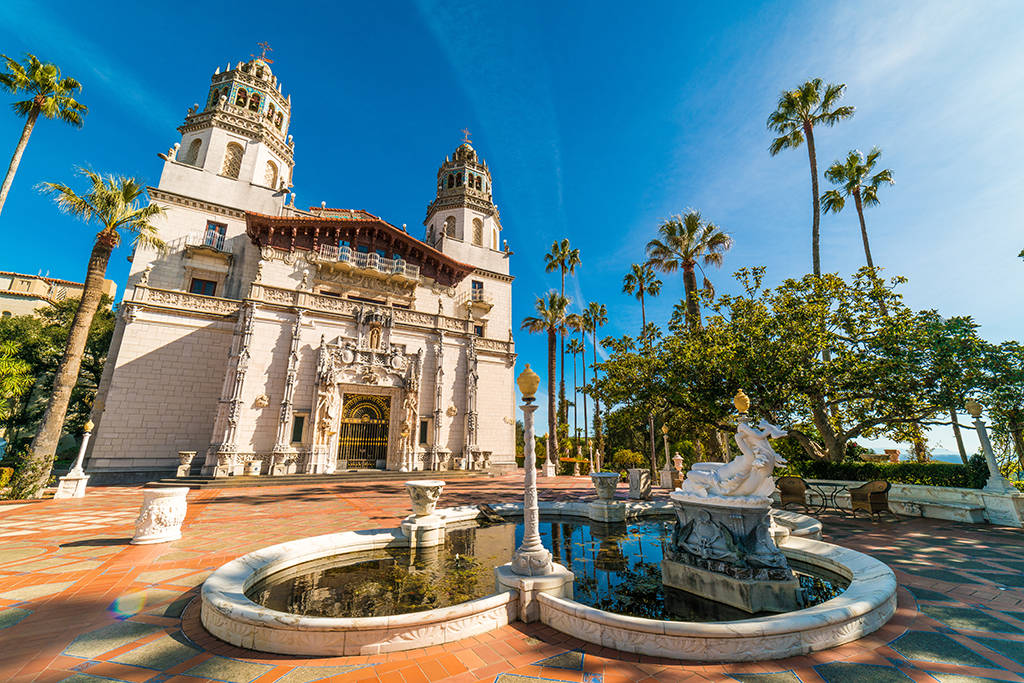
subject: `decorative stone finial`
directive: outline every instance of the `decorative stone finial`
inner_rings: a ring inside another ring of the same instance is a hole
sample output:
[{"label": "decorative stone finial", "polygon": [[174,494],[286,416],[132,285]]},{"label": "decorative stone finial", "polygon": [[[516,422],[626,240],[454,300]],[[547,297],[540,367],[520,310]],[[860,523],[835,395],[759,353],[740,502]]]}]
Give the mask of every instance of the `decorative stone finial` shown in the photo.
[{"label": "decorative stone finial", "polygon": [[667,435],[669,431],[667,424],[663,424],[661,430],[664,435]]},{"label": "decorative stone finial", "polygon": [[970,398],[966,403],[965,406],[968,412],[974,419],[978,419],[981,415],[983,410],[983,406],[974,399]]},{"label": "decorative stone finial", "polygon": [[539,386],[540,379],[538,375],[531,369],[528,363],[524,370],[518,377],[516,381],[519,389],[522,394],[524,401],[529,402],[533,401]]},{"label": "decorative stone finial", "polygon": [[94,424],[92,420],[91,419],[87,421],[83,427],[83,429],[85,433],[89,433],[93,431],[95,425]]},{"label": "decorative stone finial", "polygon": [[739,413],[744,414],[748,411],[750,404],[749,398],[741,388],[735,396],[733,402],[735,407]]}]

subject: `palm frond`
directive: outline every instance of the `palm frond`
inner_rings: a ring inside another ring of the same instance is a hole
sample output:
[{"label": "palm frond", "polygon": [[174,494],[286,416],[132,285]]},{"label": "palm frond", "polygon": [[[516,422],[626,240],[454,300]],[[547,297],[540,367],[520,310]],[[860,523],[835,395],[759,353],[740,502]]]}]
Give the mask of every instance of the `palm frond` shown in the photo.
[{"label": "palm frond", "polygon": [[821,198],[822,206],[822,210],[826,213],[837,213],[843,210],[845,204],[845,200],[842,194],[834,190],[829,190],[822,194]]}]

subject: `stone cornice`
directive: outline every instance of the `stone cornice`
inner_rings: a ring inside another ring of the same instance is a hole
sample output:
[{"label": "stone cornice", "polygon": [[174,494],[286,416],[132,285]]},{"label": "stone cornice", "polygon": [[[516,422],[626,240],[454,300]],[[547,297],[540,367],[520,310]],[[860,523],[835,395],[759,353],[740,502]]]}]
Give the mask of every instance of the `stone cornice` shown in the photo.
[{"label": "stone cornice", "polygon": [[516,277],[506,274],[504,274],[480,268],[476,268],[471,274],[492,279],[503,282],[510,283],[514,281]]},{"label": "stone cornice", "polygon": [[193,132],[212,126],[218,127],[250,139],[265,143],[282,159],[290,165],[294,164],[294,156],[292,148],[285,143],[280,132],[268,125],[257,116],[233,111],[229,108],[223,109],[210,109],[187,116],[184,124],[177,129],[182,134]]},{"label": "stone cornice", "polygon": [[147,191],[152,201],[160,201],[219,215],[239,220],[245,220],[245,212],[236,208],[196,199],[148,186]]}]

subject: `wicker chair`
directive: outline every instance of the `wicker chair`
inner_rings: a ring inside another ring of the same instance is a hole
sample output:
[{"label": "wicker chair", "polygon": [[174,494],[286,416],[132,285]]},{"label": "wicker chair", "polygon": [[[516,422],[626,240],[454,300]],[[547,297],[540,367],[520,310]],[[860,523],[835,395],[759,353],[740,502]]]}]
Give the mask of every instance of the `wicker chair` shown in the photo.
[{"label": "wicker chair", "polygon": [[852,514],[855,518],[857,510],[863,510],[872,515],[879,515],[889,511],[888,504],[888,492],[891,487],[890,482],[882,480],[874,480],[849,490]]},{"label": "wicker chair", "polygon": [[807,487],[806,482],[802,478],[794,476],[784,476],[777,479],[776,483],[780,496],[780,508],[784,508],[789,504],[797,504],[803,506],[805,512],[808,508],[806,496]]}]

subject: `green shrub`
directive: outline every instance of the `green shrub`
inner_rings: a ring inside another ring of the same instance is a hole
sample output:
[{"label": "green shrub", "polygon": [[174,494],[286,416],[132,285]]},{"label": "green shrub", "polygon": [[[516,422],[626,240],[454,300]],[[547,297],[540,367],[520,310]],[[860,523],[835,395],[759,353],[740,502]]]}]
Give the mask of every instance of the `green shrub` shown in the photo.
[{"label": "green shrub", "polygon": [[613,454],[611,459],[606,468],[611,471],[615,471],[624,472],[631,468],[643,468],[648,467],[648,462],[644,455],[640,453],[626,449],[620,449]]},{"label": "green shrub", "polygon": [[14,473],[14,469],[10,467],[0,467],[0,488],[6,487],[9,483]]},{"label": "green shrub", "polygon": [[[835,463],[809,460],[791,462],[785,470],[779,470],[776,474],[780,476],[787,474],[812,479],[826,479],[856,481],[867,481],[879,479],[895,483],[967,488],[979,488],[984,485],[984,477],[979,480],[976,464],[973,460],[967,467],[961,464],[934,462],[923,463],[911,462],[890,463],[844,462]],[[987,477],[987,468],[982,457],[981,463]]]}]

